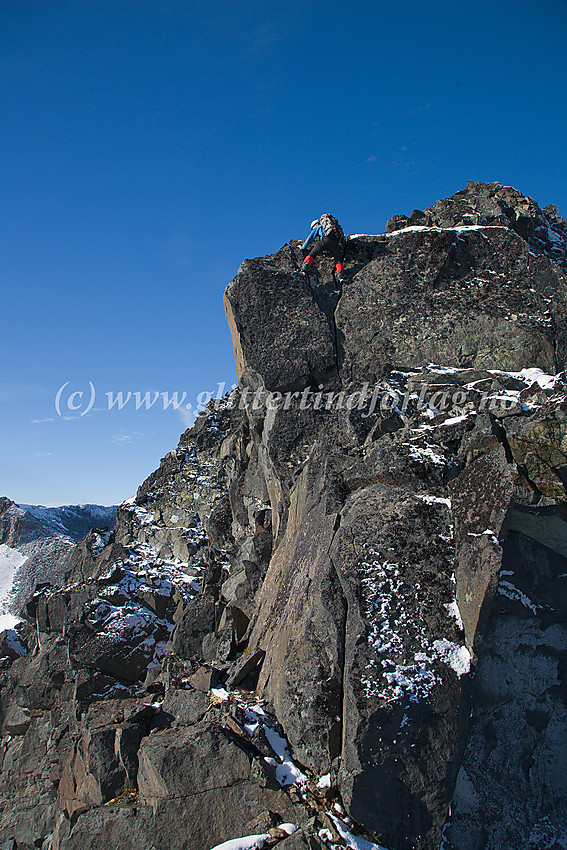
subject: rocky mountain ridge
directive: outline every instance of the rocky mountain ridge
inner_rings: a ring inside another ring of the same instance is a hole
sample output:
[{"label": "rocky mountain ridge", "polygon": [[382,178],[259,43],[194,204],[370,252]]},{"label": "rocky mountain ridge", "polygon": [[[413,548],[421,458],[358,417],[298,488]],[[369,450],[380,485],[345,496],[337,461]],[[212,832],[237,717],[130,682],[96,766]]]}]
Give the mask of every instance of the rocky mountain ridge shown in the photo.
[{"label": "rocky mountain ridge", "polygon": [[567,434],[565,221],[501,184],[475,184],[421,213],[390,221],[387,234],[349,238],[345,286],[337,292],[330,261],[319,261],[317,289],[299,273],[299,245],[292,241],[273,256],[245,261],[224,294],[240,389],[212,403],[130,501],[119,508],[113,535],[89,534],[75,550],[62,588],[44,587],[27,601],[17,647],[6,654],[0,676],[2,842],[14,849],[70,850],[94,844],[127,850],[210,850],[226,841],[233,848],[406,850],[567,847],[567,739],[566,506]]},{"label": "rocky mountain ridge", "polygon": [[[296,274],[300,256],[294,241],[271,257],[245,261],[225,294],[225,306],[235,348],[237,376],[246,385],[256,371],[268,390],[301,390],[307,385],[316,387],[338,377],[341,386],[376,381],[394,367],[416,368],[435,361],[460,368],[474,367],[518,370],[536,365],[553,375],[563,367],[566,306],[563,293],[563,270],[551,257],[565,252],[565,220],[540,210],[536,203],[499,184],[472,184],[451,199],[437,202],[419,221],[432,221],[431,225],[411,225],[412,217],[394,217],[383,236],[352,236],[347,243],[348,284],[340,294],[335,288],[330,261],[319,265],[321,286],[313,294]],[[516,198],[515,226],[526,218],[525,230],[538,235],[525,240],[502,213],[501,195],[509,202]],[[472,218],[486,218],[490,224],[466,224]]]}]

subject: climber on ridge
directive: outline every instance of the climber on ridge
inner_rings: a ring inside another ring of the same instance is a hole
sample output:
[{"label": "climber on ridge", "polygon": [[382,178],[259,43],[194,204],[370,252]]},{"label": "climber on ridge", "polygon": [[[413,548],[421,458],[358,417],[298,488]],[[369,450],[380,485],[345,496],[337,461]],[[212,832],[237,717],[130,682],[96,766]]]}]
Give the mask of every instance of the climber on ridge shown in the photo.
[{"label": "climber on ridge", "polygon": [[315,257],[321,254],[331,255],[335,260],[335,278],[340,283],[344,283],[344,266],[343,262],[346,246],[346,238],[342,229],[336,218],[329,214],[322,214],[319,219],[314,220],[311,224],[311,232],[301,247],[302,252],[306,252],[311,244],[315,243],[309,252],[304,258],[301,271],[307,274],[311,270]]}]

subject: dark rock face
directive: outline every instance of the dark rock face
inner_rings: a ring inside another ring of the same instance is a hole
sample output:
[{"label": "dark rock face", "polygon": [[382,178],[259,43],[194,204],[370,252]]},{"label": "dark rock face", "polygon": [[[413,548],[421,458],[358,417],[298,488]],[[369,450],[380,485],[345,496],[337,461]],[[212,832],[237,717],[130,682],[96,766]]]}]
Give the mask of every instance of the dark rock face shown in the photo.
[{"label": "dark rock face", "polygon": [[268,389],[301,390],[311,382],[315,386],[336,371],[334,343],[329,323],[314,298],[308,282],[298,271],[301,257],[297,249],[289,245],[267,260],[246,260],[241,266],[237,277],[227,288],[224,298],[226,312],[234,343],[237,375],[240,382],[249,370],[262,376],[263,383]]},{"label": "dark rock face", "polygon": [[[545,256],[533,256],[527,243],[513,231],[502,226],[468,230],[450,229],[400,230],[376,247],[376,257],[356,274],[341,299],[336,314],[337,336],[342,343],[341,374],[344,380],[373,382],[392,366],[416,367],[433,362],[464,368],[497,368],[515,371],[536,365],[553,374],[565,367],[567,300],[567,276]],[[363,316],[379,316],[378,322],[363,322]]]},{"label": "dark rock face", "polygon": [[486,847],[561,847],[567,817],[566,804],[567,722],[565,696],[566,630],[565,557],[520,533],[511,531],[504,544],[501,579],[478,655],[478,662],[473,687],[474,712],[468,741],[457,780],[450,823],[446,831],[448,846],[474,850]]},{"label": "dark rock face", "polygon": [[387,235],[350,238],[344,292],[335,292],[331,261],[319,261],[317,290],[300,276],[295,242],[271,257],[244,262],[224,297],[235,348],[240,390],[214,403],[140,488],[135,500],[119,507],[116,530],[104,538],[93,531],[74,549],[63,588],[41,588],[25,604],[26,624],[0,644],[1,781],[0,845],[74,850],[90,844],[135,850],[206,850],[243,835],[290,850],[351,846],[411,850],[562,847],[567,833],[565,707],[567,531],[567,381],[542,374],[564,368],[566,283],[564,270],[565,224],[557,214],[498,184],[471,184],[456,196],[389,222]]},{"label": "dark rock face", "polygon": [[394,216],[387,224],[386,229],[388,233],[416,225],[420,226],[444,228],[486,226],[500,226],[508,228],[525,240],[534,254],[544,254],[561,266],[566,267],[566,259],[564,242],[567,235],[567,226],[554,205],[550,205],[542,210],[535,200],[524,196],[512,187],[507,187],[497,183],[488,184],[470,181],[466,188],[449,198],[440,200],[424,211],[415,210],[411,216]]}]

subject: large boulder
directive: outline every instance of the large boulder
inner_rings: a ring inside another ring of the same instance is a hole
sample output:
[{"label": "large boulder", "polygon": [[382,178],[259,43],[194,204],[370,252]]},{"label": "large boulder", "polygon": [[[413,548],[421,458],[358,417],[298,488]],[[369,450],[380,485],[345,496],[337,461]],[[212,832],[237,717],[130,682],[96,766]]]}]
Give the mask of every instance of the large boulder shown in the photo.
[{"label": "large boulder", "polygon": [[327,318],[320,308],[308,281],[299,271],[301,253],[288,244],[272,257],[244,261],[236,277],[227,288],[224,295],[225,309],[234,345],[237,377],[241,381],[249,371],[260,374],[264,384],[269,390],[292,391],[302,390],[309,382],[316,386],[337,371],[333,334]]},{"label": "large boulder", "polygon": [[387,462],[377,446],[365,463],[322,440],[316,444],[292,490],[286,532],[273,557],[261,592],[249,646],[265,651],[258,688],[273,705],[298,760],[319,775],[338,770],[338,787],[351,815],[391,847],[430,847],[439,841],[463,740],[466,701],[461,694],[464,674],[468,673],[470,656],[464,645],[464,635],[450,612],[456,605],[455,573],[459,570],[452,534],[453,516],[435,462],[416,463],[406,436],[391,435],[388,439]]},{"label": "large boulder", "polygon": [[[155,818],[155,831],[162,846],[174,846],[183,850],[205,850],[237,835],[246,833],[248,824],[268,809],[277,814],[279,822],[285,821],[293,808],[286,794],[276,787],[267,787],[266,780],[261,778],[262,765],[254,762],[252,751],[248,751],[219,723],[203,721],[184,730],[173,729],[155,733],[144,741],[139,752],[140,767],[138,777],[140,803],[151,807]],[[183,827],[181,836],[178,829],[181,823]]]}]

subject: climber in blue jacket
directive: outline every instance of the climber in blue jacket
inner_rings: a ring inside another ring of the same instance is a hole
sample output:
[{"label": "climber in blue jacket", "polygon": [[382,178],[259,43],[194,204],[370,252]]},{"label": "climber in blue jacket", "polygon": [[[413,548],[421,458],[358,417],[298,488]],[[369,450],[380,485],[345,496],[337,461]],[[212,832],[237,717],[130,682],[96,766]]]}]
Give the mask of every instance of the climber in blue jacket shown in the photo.
[{"label": "climber in blue jacket", "polygon": [[318,219],[314,220],[311,224],[311,232],[301,247],[303,252],[307,251],[312,244],[313,246],[305,257],[301,269],[305,274],[310,271],[315,258],[321,254],[331,255],[335,260],[335,279],[340,283],[344,283],[344,263],[343,263],[346,245],[346,239],[339,223],[331,214],[324,214]]},{"label": "climber in blue jacket", "polygon": [[302,251],[306,251],[309,246],[317,239],[322,239],[325,234],[322,226],[318,218],[310,224],[311,230],[309,235],[305,241],[302,246]]}]

